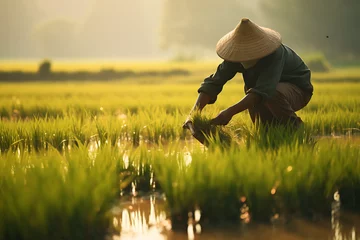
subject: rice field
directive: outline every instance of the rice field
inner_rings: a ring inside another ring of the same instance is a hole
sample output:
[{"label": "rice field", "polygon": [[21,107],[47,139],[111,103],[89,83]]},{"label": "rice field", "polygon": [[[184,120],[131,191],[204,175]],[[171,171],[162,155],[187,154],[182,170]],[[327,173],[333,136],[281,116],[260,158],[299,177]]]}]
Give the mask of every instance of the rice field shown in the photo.
[{"label": "rice field", "polygon": [[[166,213],[170,220],[173,230],[186,230],[190,213],[201,212],[200,222],[204,225],[218,225],[224,223],[269,223],[275,218],[283,218],[288,221],[294,216],[314,219],[330,217],[334,202],[341,202],[341,208],[355,212],[360,211],[360,83],[360,70],[336,70],[332,72],[314,75],[315,94],[309,105],[298,113],[305,123],[304,128],[294,133],[285,128],[273,128],[266,130],[252,125],[246,112],[238,114],[228,126],[211,130],[206,147],[194,140],[189,131],[182,129],[182,125],[197,96],[197,89],[203,78],[211,74],[217,66],[213,63],[198,64],[181,63],[194,74],[190,76],[166,79],[159,77],[147,77],[107,82],[0,83],[0,239],[103,239],[107,236],[117,236],[121,230],[114,228],[120,224],[111,209],[129,196],[134,199],[154,192],[164,196]],[[244,95],[241,77],[237,76],[226,85],[216,104],[207,106],[204,113],[207,118],[214,117],[221,110],[241,99]],[[170,63],[166,65],[141,63],[133,68],[140,69],[154,69],[175,68]],[[224,145],[221,137],[225,132],[234,140]],[[124,69],[132,67],[131,63],[117,66]],[[10,64],[5,67],[14,69],[19,65]],[[89,68],[93,65],[82,65]]]}]

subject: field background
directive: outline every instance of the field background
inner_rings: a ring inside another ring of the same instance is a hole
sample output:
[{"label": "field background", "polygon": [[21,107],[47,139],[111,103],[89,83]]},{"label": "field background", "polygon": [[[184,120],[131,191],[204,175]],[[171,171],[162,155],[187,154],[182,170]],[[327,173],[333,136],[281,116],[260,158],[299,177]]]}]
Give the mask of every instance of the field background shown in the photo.
[{"label": "field background", "polygon": [[[230,124],[221,130],[232,133],[236,140],[228,149],[215,137],[207,148],[194,141],[189,132],[182,129],[182,125],[197,97],[197,90],[203,79],[215,71],[218,61],[207,62],[103,62],[54,62],[52,71],[76,71],[80,69],[94,72],[106,68],[139,71],[162,71],[176,69],[184,69],[190,72],[189,76],[156,77],[148,76],[106,81],[41,81],[17,83],[0,83],[0,152],[0,215],[4,216],[0,221],[0,238],[9,239],[50,238],[56,239],[101,238],[106,235],[121,236],[122,228],[117,223],[122,222],[122,217],[112,213],[111,209],[126,196],[137,197],[149,193],[165,194],[167,215],[172,221],[172,228],[185,230],[188,219],[188,212],[201,211],[203,224],[232,221],[249,222],[268,221],[276,216],[281,220],[292,214],[311,218],[320,214],[327,216],[341,194],[343,207],[358,212],[360,164],[359,134],[360,130],[360,68],[333,68],[330,72],[313,74],[314,94],[310,104],[297,113],[305,122],[305,128],[293,135],[286,129],[273,129],[267,132],[253,126],[246,111],[236,115]],[[244,95],[242,78],[239,73],[235,78],[226,84],[216,103],[205,108],[204,116],[213,117],[221,110],[239,101]],[[2,62],[0,70],[13,71],[19,70],[37,72],[36,62]],[[32,224],[25,223],[20,219],[31,219]],[[350,236],[353,232],[343,231],[343,236]],[[239,216],[239,209],[244,212]]]},{"label": "field background", "polygon": [[[86,71],[98,71],[102,69],[131,70],[135,72],[153,71],[157,72],[178,69],[190,71],[190,76],[178,76],[160,77],[148,76],[109,81],[79,81],[51,82],[34,82],[18,84],[6,83],[1,84],[0,106],[2,117],[24,118],[36,116],[46,117],[66,116],[70,114],[82,114],[87,113],[95,115],[118,116],[123,115],[127,116],[142,111],[150,114],[156,108],[158,113],[152,117],[162,119],[164,114],[172,118],[176,112],[178,118],[176,123],[180,126],[181,122],[185,118],[197,98],[197,90],[203,79],[215,71],[219,62],[117,62],[72,62],[54,62],[51,71],[76,71],[80,69]],[[343,134],[347,128],[358,128],[359,110],[359,95],[360,69],[353,67],[347,68],[333,68],[330,72],[322,73],[313,72],[312,79],[315,89],[313,98],[308,106],[299,112],[300,116],[319,133],[327,135],[332,133],[330,129],[336,130],[338,134]],[[213,115],[238,101],[244,96],[242,76],[238,74],[235,78],[227,83],[215,106],[208,107]],[[1,70],[23,70],[37,72],[37,63],[30,61],[25,62],[3,62]],[[241,113],[234,118],[249,124],[248,114]]]}]

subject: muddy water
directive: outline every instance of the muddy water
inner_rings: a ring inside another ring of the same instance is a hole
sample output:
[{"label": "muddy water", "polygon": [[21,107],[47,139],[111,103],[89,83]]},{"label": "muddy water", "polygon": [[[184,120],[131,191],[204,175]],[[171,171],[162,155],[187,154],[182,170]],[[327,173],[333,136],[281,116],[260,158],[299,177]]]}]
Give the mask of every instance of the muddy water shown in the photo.
[{"label": "muddy water", "polygon": [[292,240],[315,239],[348,240],[355,240],[360,239],[360,215],[342,211],[340,206],[340,202],[334,201],[331,217],[314,221],[306,219],[294,218],[286,222],[280,216],[276,216],[267,224],[261,224],[253,222],[246,212],[242,211],[240,218],[242,222],[236,224],[210,227],[201,225],[201,212],[197,211],[189,216],[187,228],[182,231],[173,231],[166,210],[166,201],[163,195],[157,194],[145,197],[130,197],[122,202],[112,210],[113,216],[113,229],[112,234],[108,239],[119,240],[135,239],[170,240],[202,239],[211,240],[215,239],[226,240],[239,239],[250,240],[261,239]]}]

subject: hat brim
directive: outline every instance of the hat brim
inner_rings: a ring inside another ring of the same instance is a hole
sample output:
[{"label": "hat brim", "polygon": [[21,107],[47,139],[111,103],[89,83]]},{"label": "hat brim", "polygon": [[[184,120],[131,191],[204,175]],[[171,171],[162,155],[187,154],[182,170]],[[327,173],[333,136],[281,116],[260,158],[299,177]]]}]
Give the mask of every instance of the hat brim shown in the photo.
[{"label": "hat brim", "polygon": [[216,51],[219,57],[225,60],[235,62],[241,62],[254,60],[262,58],[271,54],[281,45],[282,41],[281,35],[277,32],[271,29],[263,27],[259,27],[263,33],[261,37],[257,36],[248,35],[239,40],[239,39],[235,37],[235,30],[233,30],[221,38],[218,42],[216,46]]}]

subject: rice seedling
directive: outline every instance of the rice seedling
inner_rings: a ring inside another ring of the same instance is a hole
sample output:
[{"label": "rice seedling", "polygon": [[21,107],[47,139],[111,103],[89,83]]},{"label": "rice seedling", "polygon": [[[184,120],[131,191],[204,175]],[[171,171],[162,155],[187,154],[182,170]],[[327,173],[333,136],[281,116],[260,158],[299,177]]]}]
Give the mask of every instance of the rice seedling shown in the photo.
[{"label": "rice seedling", "polygon": [[[160,185],[165,194],[174,225],[181,228],[186,224],[188,211],[202,210],[202,222],[219,223],[225,221],[240,221],[241,206],[248,205],[252,219],[268,221],[273,214],[296,213],[306,215],[325,212],[329,209],[332,196],[338,190],[357,191],[348,181],[357,181],[359,175],[358,160],[360,156],[360,149],[349,145],[317,145],[313,147],[295,141],[291,144],[284,144],[276,149],[260,147],[254,139],[251,147],[231,145],[226,151],[219,145],[206,150],[199,146],[185,146],[180,142],[160,148],[151,148],[144,146],[120,151],[109,144],[103,145],[94,156],[89,154],[86,146],[82,145],[64,155],[60,155],[49,149],[45,155],[24,152],[18,156],[10,153],[1,157],[1,167],[2,202],[1,206],[12,206],[11,211],[7,208],[2,208],[3,216],[2,234],[10,239],[22,239],[24,231],[30,232],[30,236],[46,236],[59,237],[43,231],[50,228],[57,234],[78,234],[84,236],[81,230],[98,223],[97,229],[106,228],[106,211],[121,191],[133,192],[131,185],[139,192],[152,191],[154,178]],[[31,212],[30,207],[34,201],[42,208],[35,210],[35,226],[25,228],[15,221],[18,216],[25,220]],[[95,199],[104,200],[107,199],[101,214],[96,212]],[[73,233],[63,230],[74,219],[79,222],[72,227],[78,229]],[[56,219],[60,218],[61,225],[52,228],[51,216]],[[11,231],[4,228],[10,222],[13,227]],[[66,199],[71,202],[64,205],[60,199]],[[24,189],[34,189],[30,193]],[[98,185],[100,190],[94,192]],[[62,213],[67,206],[66,214]],[[11,215],[14,210],[17,215]]]},{"label": "rice seedling", "polygon": [[209,116],[202,114],[198,112],[195,112],[191,117],[190,123],[191,125],[187,127],[189,127],[191,131],[195,138],[199,139],[198,140],[208,146],[210,142],[214,142],[219,144],[223,144],[225,146],[230,146],[232,142],[236,140],[235,135],[231,134],[231,132],[224,127],[211,124],[211,119]]},{"label": "rice seedling", "polygon": [[1,153],[5,153],[11,148],[14,143],[18,141],[18,140],[16,137],[16,132],[14,128],[6,128],[5,125],[0,125],[0,130],[1,134],[0,137],[1,141],[0,147]]},{"label": "rice seedling", "polygon": [[11,154],[4,155],[0,157],[1,170],[0,179],[1,188],[0,193],[0,211],[1,215],[0,226],[0,239],[79,239],[100,238],[105,235],[110,224],[109,211],[119,191],[118,185],[119,181],[117,172],[120,159],[120,155],[109,149],[101,150],[94,159],[89,156],[86,147],[82,149],[69,155],[63,156],[53,151],[48,152],[44,155],[40,155],[23,153],[18,156]]},{"label": "rice seedling", "polygon": [[[151,84],[139,86],[134,84],[116,83],[87,83],[84,87],[77,84],[59,84],[55,87],[42,83],[27,84],[26,88],[22,89],[15,84],[1,85],[0,105],[6,112],[2,116],[18,116],[18,119],[34,118],[34,116],[45,116],[49,117],[66,116],[89,117],[109,115],[115,116],[128,115],[128,113],[137,115],[143,112],[151,114],[159,109],[168,115],[174,115],[178,112],[187,113],[197,95],[196,90],[200,84],[189,84],[178,86],[169,83],[161,85]],[[300,116],[305,120],[315,118],[320,119],[316,127],[321,123],[327,126],[326,131],[330,130],[332,124],[331,117],[337,117],[351,125],[355,125],[359,110],[358,97],[359,85],[354,83],[338,84],[315,84],[315,93],[309,105],[300,112]],[[210,107],[215,111],[223,109],[236,102],[243,96],[242,85],[230,81],[225,87],[221,96],[215,105]],[[242,119],[248,122],[247,114],[241,114],[235,119]],[[351,119],[344,118],[345,114],[352,114]],[[42,103],[38,104],[40,98]],[[16,104],[17,100],[21,104]]]},{"label": "rice seedling", "polygon": [[[257,147],[245,148],[233,147],[229,150],[224,152],[220,147],[205,152],[199,149],[191,153],[191,162],[188,161],[189,156],[179,153],[168,154],[165,159],[159,158],[154,164],[155,170],[163,190],[167,197],[169,206],[176,219],[178,214],[182,215],[196,208],[200,208],[205,219],[214,222],[225,220],[240,221],[240,205],[245,202],[249,207],[252,219],[269,221],[270,217],[276,214],[296,213],[305,216],[316,216],[316,214],[329,215],[333,194],[340,189],[338,173],[343,173],[346,168],[342,167],[341,162],[345,160],[352,164],[357,162],[360,153],[359,149],[351,148],[347,146],[333,146],[330,152],[327,145],[319,146],[314,149],[298,143],[299,144],[285,145],[275,151],[271,149],[262,150]],[[355,176],[359,170],[353,170],[349,176]]]}]

